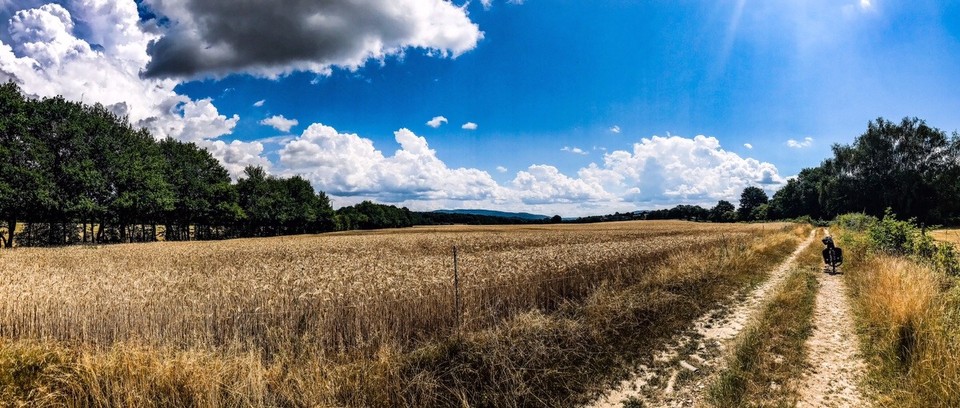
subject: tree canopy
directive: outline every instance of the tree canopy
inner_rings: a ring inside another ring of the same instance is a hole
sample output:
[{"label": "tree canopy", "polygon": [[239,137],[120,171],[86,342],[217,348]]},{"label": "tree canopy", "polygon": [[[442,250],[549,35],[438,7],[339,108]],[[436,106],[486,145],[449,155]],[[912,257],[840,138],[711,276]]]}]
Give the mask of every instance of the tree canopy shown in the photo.
[{"label": "tree canopy", "polygon": [[[0,84],[0,215],[6,231],[2,239],[4,245],[57,245],[78,242],[123,242],[156,240],[159,234],[168,240],[205,239],[329,231],[335,227],[334,213],[326,194],[315,192],[310,183],[298,176],[279,178],[268,176],[262,168],[248,168],[243,178],[233,185],[226,169],[206,150],[194,144],[168,139],[158,141],[144,130],[135,128],[124,118],[99,105],[89,106],[59,98],[26,99],[15,83]],[[26,228],[17,233],[17,222],[26,223]]]},{"label": "tree canopy", "polygon": [[768,198],[766,194],[761,188],[754,186],[749,186],[744,189],[740,198],[740,206],[738,210],[740,220],[763,220],[768,218],[764,206],[768,203]]},{"label": "tree canopy", "polygon": [[816,218],[832,218],[842,213],[859,212],[880,217],[888,207],[898,214],[925,223],[956,223],[960,214],[960,136],[955,132],[952,137],[916,118],[905,118],[898,124],[879,118],[868,123],[867,130],[850,145],[833,145],[833,155],[817,167],[805,169],[776,193],[771,203],[771,212],[780,217],[792,217],[807,215]]}]

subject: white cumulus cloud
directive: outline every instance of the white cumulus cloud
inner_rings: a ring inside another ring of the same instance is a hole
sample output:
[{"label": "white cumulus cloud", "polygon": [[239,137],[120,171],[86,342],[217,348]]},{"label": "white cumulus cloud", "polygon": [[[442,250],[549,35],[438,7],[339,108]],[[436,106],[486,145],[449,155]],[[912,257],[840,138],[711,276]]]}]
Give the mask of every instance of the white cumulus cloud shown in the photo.
[{"label": "white cumulus cloud", "polygon": [[430,149],[425,138],[418,136],[406,129],[397,130],[393,135],[400,147],[392,156],[386,156],[375,148],[372,141],[355,134],[340,133],[334,128],[321,124],[313,124],[299,137],[285,145],[279,152],[280,162],[292,172],[303,175],[313,182],[315,186],[334,195],[347,196],[361,195],[375,197],[383,201],[396,202],[406,200],[493,200],[500,197],[501,189],[488,173],[477,169],[463,168],[451,169],[437,157],[435,151]]},{"label": "white cumulus cloud", "polygon": [[738,196],[746,186],[759,184],[772,188],[784,182],[774,165],[749,158],[743,158],[735,153],[724,150],[716,138],[701,135],[691,139],[675,136],[646,138],[635,144],[632,151],[613,151],[606,154],[601,165],[593,164],[581,169],[578,174],[581,179],[604,186],[606,190],[615,193],[624,200],[637,203],[707,203],[721,199],[732,199]]},{"label": "white cumulus cloud", "polygon": [[[491,9],[493,4],[493,0],[480,0],[481,5],[483,6],[484,10],[489,10]],[[524,2],[524,0],[507,0],[506,3],[516,5],[522,5]]]},{"label": "white cumulus cloud", "polygon": [[547,165],[532,165],[525,171],[518,172],[515,179],[511,182],[513,188],[518,194],[523,203],[528,204],[575,203],[592,202],[606,200],[612,200],[614,197],[608,193],[598,184],[579,179],[572,178],[563,174],[555,167]]},{"label": "white cumulus cloud", "polygon": [[582,149],[578,147],[574,147],[564,146],[561,150],[561,151],[582,155],[587,155],[588,153]]},{"label": "white cumulus cloud", "polygon": [[478,126],[476,123],[471,122],[467,122],[461,126],[462,129],[469,130],[475,130],[479,127]]},{"label": "white cumulus cloud", "polygon": [[440,127],[443,123],[448,123],[448,119],[443,116],[434,116],[430,121],[426,122],[426,125],[432,127],[432,128],[436,128]]},{"label": "white cumulus cloud", "polygon": [[[487,172],[473,168],[451,168],[430,147],[426,139],[406,129],[395,131],[393,137],[401,147],[390,155],[379,150],[371,139],[356,134],[342,133],[324,124],[313,124],[293,140],[281,140],[279,174],[302,174],[319,189],[348,202],[370,199],[402,205],[417,209],[433,209],[444,207],[495,208],[509,210],[538,210],[543,212],[579,215],[603,213],[684,203],[710,205],[721,199],[735,201],[745,187],[758,185],[770,191],[785,182],[773,164],[743,157],[722,149],[717,138],[702,136],[687,138],[677,136],[648,138],[634,144],[632,149],[606,152],[601,163],[592,163],[573,174],[566,174],[550,164],[536,164],[517,172],[511,181],[500,186]],[[507,167],[497,166],[494,171],[506,173]]]},{"label": "white cumulus cloud", "polygon": [[234,180],[238,179],[242,174],[246,166],[260,166],[267,170],[271,169],[272,165],[269,160],[262,156],[264,149],[263,143],[257,142],[244,142],[236,140],[229,143],[219,140],[206,140],[198,142],[198,145],[208,150],[214,157],[219,159]]},{"label": "white cumulus cloud", "polygon": [[281,115],[277,115],[261,120],[259,123],[263,125],[270,126],[282,132],[289,132],[291,128],[299,124],[298,120],[294,119],[288,119]]},{"label": "white cumulus cloud", "polygon": [[753,145],[749,143],[744,143],[744,147],[748,149],[753,149]]},{"label": "white cumulus cloud", "polygon": [[255,107],[261,107],[265,105],[266,100],[259,100],[252,105]]},{"label": "white cumulus cloud", "polygon": [[621,128],[617,125],[615,125],[610,128],[609,127],[609,131],[616,134],[620,134],[621,132]]},{"label": "white cumulus cloud", "polygon": [[810,147],[814,140],[810,137],[805,137],[802,141],[798,141],[793,139],[789,139],[786,143],[788,147],[796,149],[800,149]]},{"label": "white cumulus cloud", "polygon": [[195,101],[189,99],[170,110],[176,114],[171,118],[150,118],[140,121],[139,124],[151,129],[154,136],[160,138],[168,137],[188,141],[196,141],[212,139],[231,133],[240,117],[236,114],[229,118],[219,113],[218,109],[213,104],[211,99],[207,98]]}]

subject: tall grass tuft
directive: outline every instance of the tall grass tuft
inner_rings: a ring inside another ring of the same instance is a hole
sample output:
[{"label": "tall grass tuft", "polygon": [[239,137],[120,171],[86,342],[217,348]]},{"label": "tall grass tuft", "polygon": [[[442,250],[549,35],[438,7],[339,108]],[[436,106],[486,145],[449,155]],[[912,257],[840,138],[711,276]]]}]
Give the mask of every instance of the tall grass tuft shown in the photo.
[{"label": "tall grass tuft", "polygon": [[960,290],[954,279],[909,259],[883,255],[875,255],[848,267],[848,277],[856,303],[864,337],[864,349],[873,366],[875,387],[881,396],[878,401],[885,406],[929,407],[934,406],[960,406],[960,336]]}]

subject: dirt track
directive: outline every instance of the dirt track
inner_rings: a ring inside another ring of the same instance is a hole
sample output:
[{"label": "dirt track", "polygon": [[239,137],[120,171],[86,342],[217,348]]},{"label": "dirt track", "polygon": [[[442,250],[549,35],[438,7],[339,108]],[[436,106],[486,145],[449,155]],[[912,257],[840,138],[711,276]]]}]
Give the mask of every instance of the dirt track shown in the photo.
[{"label": "dirt track", "polygon": [[704,393],[714,374],[720,371],[726,359],[727,350],[752,317],[760,311],[766,300],[784,281],[790,268],[802,250],[812,243],[815,236],[815,231],[792,254],[771,273],[769,278],[744,298],[731,305],[708,312],[698,319],[691,330],[674,338],[667,347],[654,353],[652,365],[642,365],[630,379],[624,381],[587,406],[596,408],[621,407],[626,399],[638,400],[644,406],[667,407],[703,406]]},{"label": "dirt track", "polygon": [[854,323],[841,274],[831,274],[825,273],[820,275],[820,289],[817,296],[814,314],[814,330],[807,342],[809,353],[809,361],[799,386],[800,396],[798,407],[861,407],[869,405],[859,390],[858,383],[865,375],[865,364],[858,354],[858,340],[854,331]]}]

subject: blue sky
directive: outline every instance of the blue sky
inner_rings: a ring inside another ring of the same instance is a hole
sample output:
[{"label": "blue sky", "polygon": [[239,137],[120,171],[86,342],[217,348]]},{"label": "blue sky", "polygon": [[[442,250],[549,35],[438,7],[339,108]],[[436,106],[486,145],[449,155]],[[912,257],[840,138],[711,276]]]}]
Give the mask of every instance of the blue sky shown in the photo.
[{"label": "blue sky", "polygon": [[76,0],[55,3],[9,1],[1,3],[0,73],[20,82],[26,91],[39,96],[61,95],[106,104],[157,135],[198,142],[238,176],[244,165],[263,165],[276,175],[301,174],[344,206],[367,198],[423,210],[460,207],[520,210],[571,216],[669,206],[682,203],[713,205],[720,199],[735,201],[744,187],[757,184],[772,194],[785,179],[829,156],[831,143],[851,143],[871,119],[916,116],[950,133],[960,128],[960,2],[858,0],[842,1],[512,1],[372,0],[305,5],[294,2],[249,2],[186,0],[144,0],[138,9],[133,1]]}]

